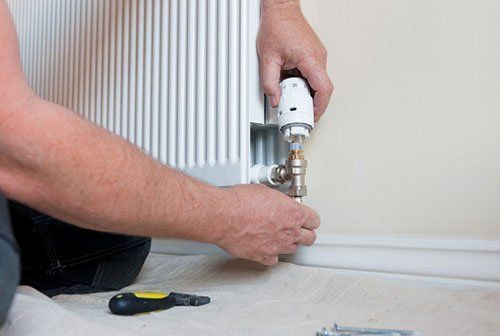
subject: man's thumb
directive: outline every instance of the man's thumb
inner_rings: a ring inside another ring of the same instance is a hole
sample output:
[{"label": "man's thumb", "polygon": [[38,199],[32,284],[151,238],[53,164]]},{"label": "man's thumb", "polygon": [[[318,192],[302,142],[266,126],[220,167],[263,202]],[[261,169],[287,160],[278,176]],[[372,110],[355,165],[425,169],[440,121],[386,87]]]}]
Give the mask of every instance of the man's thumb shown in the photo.
[{"label": "man's thumb", "polygon": [[261,82],[264,91],[267,95],[273,107],[278,106],[281,94],[281,91],[279,83],[281,71],[281,65],[274,60],[267,62],[261,62],[260,70]]}]

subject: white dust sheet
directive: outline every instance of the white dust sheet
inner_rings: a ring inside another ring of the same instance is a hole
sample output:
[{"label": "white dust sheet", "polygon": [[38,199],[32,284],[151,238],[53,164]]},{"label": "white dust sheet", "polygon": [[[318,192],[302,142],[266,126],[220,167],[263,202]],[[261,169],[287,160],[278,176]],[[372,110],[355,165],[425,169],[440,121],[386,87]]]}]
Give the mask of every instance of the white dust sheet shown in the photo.
[{"label": "white dust sheet", "polygon": [[82,335],[86,336],[115,335],[313,335],[323,327],[336,323],[357,326],[402,328],[421,331],[424,335],[500,335],[500,291],[492,289],[468,288],[455,289],[422,283],[371,277],[327,269],[298,266],[290,263],[281,263],[277,266],[268,268],[246,261],[210,256],[172,256],[151,254],[137,282],[126,290],[171,291],[209,295],[213,303],[200,307],[175,307],[169,310],[139,316],[127,317],[115,316],[108,311],[107,302],[115,293],[103,293],[86,295],[60,296],[50,299],[29,287],[19,287],[7,324],[0,332],[2,336]]}]

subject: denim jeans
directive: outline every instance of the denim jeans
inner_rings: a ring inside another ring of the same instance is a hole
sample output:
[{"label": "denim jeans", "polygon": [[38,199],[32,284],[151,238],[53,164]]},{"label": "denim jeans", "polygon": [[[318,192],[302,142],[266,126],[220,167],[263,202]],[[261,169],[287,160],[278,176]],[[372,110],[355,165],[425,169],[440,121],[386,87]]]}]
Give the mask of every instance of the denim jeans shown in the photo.
[{"label": "denim jeans", "polygon": [[18,249],[12,233],[10,219],[8,211],[7,203],[0,193],[0,327],[2,326],[7,316],[10,305],[14,296],[19,279],[19,262]]},{"label": "denim jeans", "polygon": [[9,207],[14,235],[20,248],[21,260],[21,284],[31,286],[50,296],[62,294],[78,294],[112,290],[118,290],[131,284],[139,273],[149,252],[151,244],[150,238],[129,236],[95,231],[77,227],[38,212],[17,202],[9,201]]}]

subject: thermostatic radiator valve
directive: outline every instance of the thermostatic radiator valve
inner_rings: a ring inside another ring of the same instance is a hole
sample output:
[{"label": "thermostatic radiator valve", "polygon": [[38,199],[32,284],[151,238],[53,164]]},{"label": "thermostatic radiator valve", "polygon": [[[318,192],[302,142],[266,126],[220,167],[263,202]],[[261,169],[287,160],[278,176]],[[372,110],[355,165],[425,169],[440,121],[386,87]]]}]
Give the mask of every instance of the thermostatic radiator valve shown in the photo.
[{"label": "thermostatic radiator valve", "polygon": [[284,80],[280,83],[282,93],[278,108],[278,120],[280,130],[286,141],[291,142],[296,141],[297,137],[301,137],[300,142],[304,139],[309,137],[314,125],[314,118],[313,99],[310,93],[308,85],[306,81],[299,77],[292,77]]},{"label": "thermostatic radiator valve", "polygon": [[279,185],[290,182],[288,195],[299,202],[302,202],[302,197],[307,196],[307,187],[305,183],[305,179],[307,164],[304,154],[303,141],[309,137],[314,127],[314,116],[313,99],[310,93],[308,85],[304,79],[297,77],[286,78],[280,83],[282,94],[278,109],[278,118],[280,131],[283,135],[285,140],[289,143],[289,151],[288,158],[284,165],[265,166],[257,165],[252,167],[252,183],[264,183],[272,185]]}]

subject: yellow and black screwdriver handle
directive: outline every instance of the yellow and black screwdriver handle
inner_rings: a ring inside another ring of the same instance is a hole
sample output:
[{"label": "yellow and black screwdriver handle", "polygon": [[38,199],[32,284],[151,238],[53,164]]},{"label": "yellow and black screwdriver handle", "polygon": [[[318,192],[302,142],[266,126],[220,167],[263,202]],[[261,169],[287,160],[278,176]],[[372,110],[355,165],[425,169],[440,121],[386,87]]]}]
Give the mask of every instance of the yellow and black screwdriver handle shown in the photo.
[{"label": "yellow and black screwdriver handle", "polygon": [[168,294],[157,292],[130,292],[126,293],[120,293],[111,298],[108,305],[111,312],[118,315],[132,315],[151,312],[161,310],[165,310],[177,306],[197,306],[206,304],[210,302],[210,298],[206,296],[200,296],[173,292]]}]

